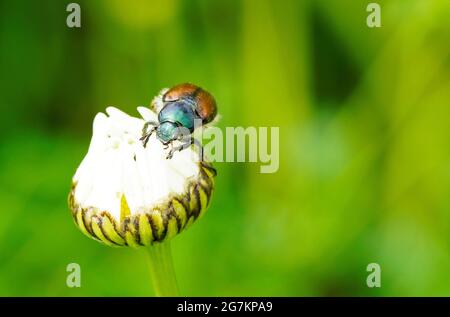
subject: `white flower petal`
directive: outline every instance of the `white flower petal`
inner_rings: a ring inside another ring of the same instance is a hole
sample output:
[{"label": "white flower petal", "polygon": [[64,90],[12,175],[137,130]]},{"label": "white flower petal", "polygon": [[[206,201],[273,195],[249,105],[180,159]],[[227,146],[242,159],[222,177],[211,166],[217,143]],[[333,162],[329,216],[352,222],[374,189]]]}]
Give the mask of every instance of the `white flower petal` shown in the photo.
[{"label": "white flower petal", "polygon": [[145,107],[138,107],[137,110],[144,119],[146,121],[158,121],[158,119],[157,114],[150,110],[149,108]]}]

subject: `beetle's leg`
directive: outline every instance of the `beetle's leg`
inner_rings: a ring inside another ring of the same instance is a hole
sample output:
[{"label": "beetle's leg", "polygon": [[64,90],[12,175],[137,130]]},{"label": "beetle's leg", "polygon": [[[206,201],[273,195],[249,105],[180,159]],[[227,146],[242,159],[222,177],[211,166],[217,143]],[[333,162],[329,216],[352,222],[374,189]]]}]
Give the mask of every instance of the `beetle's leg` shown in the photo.
[{"label": "beetle's leg", "polygon": [[166,145],[166,148],[169,147],[169,145],[170,143],[170,148],[171,147],[166,157],[166,159],[170,159],[172,158],[175,151],[175,149],[173,145],[173,141],[170,141],[171,142]]},{"label": "beetle's leg", "polygon": [[[144,148],[145,148],[153,132],[155,132],[158,126],[158,123],[153,121],[149,121],[145,123],[142,130],[142,137],[139,139],[144,142],[143,143]],[[153,126],[149,132],[147,130],[150,125],[152,125]]]},{"label": "beetle's leg", "polygon": [[191,138],[191,144],[193,144],[197,146],[198,147],[199,161],[202,162],[203,162],[204,159],[203,154],[203,147],[201,143],[196,139],[192,137]]},{"label": "beetle's leg", "polygon": [[149,140],[149,139],[154,131],[156,131],[157,127],[153,127],[150,132],[140,138],[141,141],[143,141],[143,147],[145,148]]},{"label": "beetle's leg", "polygon": [[144,125],[142,131],[142,135],[143,137],[148,134],[147,130],[150,125],[154,126],[152,127],[156,127],[160,124],[158,122],[152,121],[146,121]]},{"label": "beetle's leg", "polygon": [[150,138],[154,131],[155,132],[157,129],[157,127],[154,127],[145,137],[143,141],[143,147],[145,148]]},{"label": "beetle's leg", "polygon": [[150,132],[140,138],[141,141],[143,141],[143,147],[145,148],[149,140],[149,139],[153,133],[155,130],[156,132],[157,127],[153,127],[150,131]]},{"label": "beetle's leg", "polygon": [[181,151],[187,148],[193,144],[197,146],[199,149],[199,160],[202,161],[203,161],[203,148],[199,141],[193,137],[192,136],[188,139],[183,141],[185,142],[175,147],[172,146],[172,147],[169,153],[168,158],[170,158],[172,157],[174,152],[178,151],[182,152]]}]

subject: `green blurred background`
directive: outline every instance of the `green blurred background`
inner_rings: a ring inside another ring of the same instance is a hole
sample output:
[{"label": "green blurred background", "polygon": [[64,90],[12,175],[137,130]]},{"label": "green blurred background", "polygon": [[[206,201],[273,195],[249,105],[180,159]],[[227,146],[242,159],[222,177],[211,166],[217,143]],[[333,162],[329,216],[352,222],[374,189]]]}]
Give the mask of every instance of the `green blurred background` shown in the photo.
[{"label": "green blurred background", "polygon": [[[175,265],[182,294],[214,296],[408,295],[450,295],[450,0],[403,0],[377,1],[382,7],[382,28],[371,29],[366,26],[366,5],[373,1],[353,0],[281,1],[254,0],[232,1],[168,0],[148,1],[77,1],[81,6],[81,29],[71,29],[66,26],[68,1],[2,1],[0,5],[1,124],[0,153],[0,296],[143,296],[154,295],[150,283],[140,277],[148,272],[144,250],[108,248],[83,236],[73,224],[66,201],[72,175],[88,149],[93,116],[112,104],[135,116],[137,105],[147,105],[159,89],[189,80],[214,93],[222,116],[219,126],[280,126],[280,170],[274,174],[259,174],[259,163],[218,163],[217,190],[207,216],[172,241]],[[382,267],[382,288],[371,289],[366,286],[366,265],[374,261]],[[73,262],[81,264],[81,288],[66,287],[66,264]]]}]

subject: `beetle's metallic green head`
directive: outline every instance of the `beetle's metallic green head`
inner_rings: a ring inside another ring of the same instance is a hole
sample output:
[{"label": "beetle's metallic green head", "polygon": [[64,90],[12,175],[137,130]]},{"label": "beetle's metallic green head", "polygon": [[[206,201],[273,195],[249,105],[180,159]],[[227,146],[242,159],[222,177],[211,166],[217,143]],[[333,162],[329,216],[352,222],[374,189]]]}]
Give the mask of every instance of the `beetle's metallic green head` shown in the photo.
[{"label": "beetle's metallic green head", "polygon": [[175,140],[178,136],[179,130],[178,126],[174,123],[169,121],[165,121],[165,122],[160,123],[156,131],[156,134],[159,140],[165,144],[169,143],[170,141]]}]

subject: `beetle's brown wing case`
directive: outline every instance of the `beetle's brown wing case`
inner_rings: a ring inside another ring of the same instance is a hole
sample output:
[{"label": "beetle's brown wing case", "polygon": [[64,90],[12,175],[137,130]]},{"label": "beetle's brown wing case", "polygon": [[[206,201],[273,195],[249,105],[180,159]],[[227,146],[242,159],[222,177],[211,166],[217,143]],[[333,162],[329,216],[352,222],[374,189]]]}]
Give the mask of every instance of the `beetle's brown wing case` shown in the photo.
[{"label": "beetle's brown wing case", "polygon": [[217,113],[217,108],[216,103],[214,98],[211,94],[199,87],[195,85],[188,83],[184,83],[175,86],[169,89],[163,96],[163,102],[169,102],[178,100],[184,96],[189,96],[195,98],[196,104],[196,111],[202,120],[202,123],[205,124],[211,122],[215,117]]},{"label": "beetle's brown wing case", "polygon": [[201,118],[203,122],[201,123],[206,124],[210,122],[216,117],[217,111],[217,107],[216,102],[213,96],[207,92],[203,90],[200,90],[196,96],[197,105],[197,109],[196,110],[198,114]]},{"label": "beetle's brown wing case", "polygon": [[165,93],[163,97],[163,101],[167,102],[179,100],[181,96],[191,95],[195,93],[199,88],[199,87],[189,83],[184,83],[172,87]]}]

